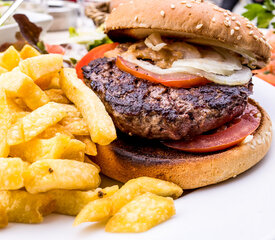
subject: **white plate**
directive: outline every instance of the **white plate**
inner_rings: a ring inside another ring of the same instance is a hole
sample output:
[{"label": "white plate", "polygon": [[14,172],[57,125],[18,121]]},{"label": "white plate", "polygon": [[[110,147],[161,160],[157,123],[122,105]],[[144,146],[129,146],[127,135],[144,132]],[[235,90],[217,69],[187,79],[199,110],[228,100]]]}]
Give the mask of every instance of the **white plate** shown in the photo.
[{"label": "white plate", "polygon": [[[144,233],[138,234],[112,234],[104,232],[104,224],[100,223],[90,224],[83,224],[78,227],[72,227],[73,217],[54,215],[48,216],[42,224],[35,225],[19,224],[10,224],[6,229],[0,230],[0,240],[30,240],[34,239],[45,240],[53,239],[68,240],[79,239],[84,240],[88,239],[113,240],[130,240],[140,239],[153,240],[168,239],[205,240],[275,240],[275,141],[273,141],[271,149],[263,161],[253,168],[245,173],[235,178],[213,186],[203,188],[187,194],[181,198],[175,201],[177,213],[172,219]],[[259,79],[254,79],[254,99],[258,100],[270,115],[273,122],[275,122],[275,109],[274,104],[275,88]]]},{"label": "white plate", "polygon": [[[44,33],[45,32],[49,29],[53,20],[53,17],[47,14],[38,13],[27,11],[22,11],[24,10],[16,12],[18,13],[22,13],[26,15],[30,20],[39,26],[42,27]],[[18,25],[15,23],[13,24],[5,25],[0,27],[0,44],[7,42],[14,42],[15,40],[15,34],[18,30],[19,31]]]}]

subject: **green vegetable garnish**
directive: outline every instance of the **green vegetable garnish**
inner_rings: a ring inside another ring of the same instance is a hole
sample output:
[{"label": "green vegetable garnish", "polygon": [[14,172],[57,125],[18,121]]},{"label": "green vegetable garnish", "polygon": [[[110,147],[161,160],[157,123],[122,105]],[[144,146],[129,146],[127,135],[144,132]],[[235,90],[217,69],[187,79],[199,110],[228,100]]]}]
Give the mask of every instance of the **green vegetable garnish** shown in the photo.
[{"label": "green vegetable garnish", "polygon": [[74,27],[70,27],[69,29],[69,33],[70,37],[74,37],[79,36],[79,35]]},{"label": "green vegetable garnish", "polygon": [[113,41],[107,36],[105,37],[104,38],[100,40],[96,40],[88,45],[88,51],[89,51],[94,48],[103,44],[109,43],[113,43]]}]

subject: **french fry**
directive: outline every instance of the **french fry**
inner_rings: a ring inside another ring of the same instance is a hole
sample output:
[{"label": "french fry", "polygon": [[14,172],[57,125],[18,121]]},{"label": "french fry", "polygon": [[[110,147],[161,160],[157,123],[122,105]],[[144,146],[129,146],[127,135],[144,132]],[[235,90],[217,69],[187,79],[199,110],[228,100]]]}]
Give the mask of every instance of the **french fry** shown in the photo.
[{"label": "french fry", "polygon": [[97,155],[97,151],[95,143],[92,142],[90,136],[76,136],[76,140],[77,139],[81,141],[86,145],[85,150],[85,154],[92,156],[96,156]]},{"label": "french fry", "polygon": [[100,183],[100,179],[99,172],[97,168],[90,164],[76,161],[72,160],[55,160],[49,159],[47,160],[43,160],[37,161],[29,166],[27,170],[25,171],[23,176],[24,178],[25,187],[27,191],[33,194],[40,192],[44,192],[55,189],[80,190],[90,190],[98,187]]},{"label": "french fry", "polygon": [[0,190],[14,190],[22,188],[24,186],[23,173],[26,169],[28,167],[28,163],[24,162],[19,158],[0,158]]},{"label": "french fry", "polygon": [[11,146],[9,155],[13,157],[19,157],[25,161],[31,162],[32,163],[39,160],[46,159],[60,159],[61,157],[64,153],[67,148],[70,141],[71,140],[69,136],[60,134],[56,136],[49,139],[43,139],[35,138],[27,142],[22,143],[17,145]]},{"label": "french fry", "polygon": [[70,139],[63,153],[60,157],[62,159],[68,159],[75,160],[77,161],[84,162],[85,148],[86,147],[84,143],[76,139]]},{"label": "french fry", "polygon": [[56,207],[55,212],[61,214],[75,216],[80,212],[82,208],[88,204],[88,203],[97,199],[100,199],[112,196],[118,189],[118,188],[117,184],[113,186],[104,188],[105,189],[98,188],[94,190],[86,191],[63,190],[53,190],[49,192],[55,200],[56,202]]},{"label": "french fry", "polygon": [[175,213],[175,209],[173,199],[168,197],[162,197],[148,192],[141,195],[137,197],[119,210],[107,223],[105,230],[108,232],[119,232],[123,233],[130,232],[142,232],[146,231],[155,226],[167,220],[172,217]]},{"label": "french fry", "polygon": [[74,135],[72,134],[66,129],[61,125],[57,123],[57,124],[54,125],[49,127],[42,132],[42,133],[38,135],[38,138],[48,139],[56,136],[57,135],[61,134],[66,135],[70,137],[72,140],[74,137]]},{"label": "french fry", "polygon": [[21,97],[28,107],[33,110],[39,107],[44,105],[49,102],[49,98],[48,97],[33,81],[33,80],[26,75],[22,73],[18,72],[9,72],[7,73],[1,74],[0,79],[0,87],[2,87],[7,90],[7,94],[13,97]]},{"label": "french fry", "polygon": [[85,206],[76,217],[74,222],[73,226],[77,226],[78,225],[85,222],[93,222],[102,221],[107,219],[111,216],[112,202],[110,198],[106,198],[102,199],[99,199],[92,201]]},{"label": "french fry", "polygon": [[9,222],[28,223],[39,223],[43,221],[43,216],[48,215],[54,211],[55,207],[55,202],[53,198],[47,193],[43,194],[31,194],[25,191],[21,190],[17,190],[13,191],[0,191],[0,200],[6,209],[8,217]]},{"label": "french fry", "polygon": [[[67,114],[62,105],[57,103],[50,102],[45,105],[35,110],[21,119],[9,129],[8,137],[8,141],[9,145],[16,145],[30,140],[41,133],[49,127],[54,125],[67,115]],[[23,130],[23,135],[22,133]]]},{"label": "french fry", "polygon": [[129,181],[120,188],[118,192],[117,192],[112,196],[113,206],[112,212],[115,213],[134,198],[144,193],[149,192],[162,196],[166,197],[170,197],[177,198],[182,195],[182,189],[177,185],[173,183],[153,178],[147,177],[141,177],[139,178],[133,179]]},{"label": "french fry", "polygon": [[7,103],[7,99],[6,94],[4,89],[0,88],[0,157],[7,157],[9,153],[9,147],[7,138],[8,132],[8,130],[11,125],[12,116],[11,116],[9,108]]},{"label": "french fry", "polygon": [[30,58],[41,55],[36,49],[31,46],[27,44],[26,44],[20,52],[20,55],[21,59],[26,60],[24,59]]},{"label": "french fry", "polygon": [[7,50],[0,54],[0,66],[10,71],[11,70],[17,66],[19,66],[18,65],[20,61],[20,55],[18,51],[12,46],[10,46]]},{"label": "french fry", "polygon": [[83,118],[75,117],[67,117],[63,119],[62,120],[60,123],[63,127],[69,131],[74,135],[84,135],[89,136],[89,130],[87,124]]},{"label": "french fry", "polygon": [[9,71],[4,68],[0,66],[0,75],[7,72]]},{"label": "french fry", "polygon": [[63,65],[63,59],[62,55],[56,54],[45,54],[43,55],[42,55],[30,58],[24,60],[19,63],[19,67],[22,73],[24,73],[34,80],[35,81],[46,76],[46,75],[60,71]]},{"label": "french fry", "polygon": [[75,106],[72,104],[59,104],[62,105],[64,109],[67,113],[67,117],[70,118],[81,118],[82,116],[81,114],[76,107],[77,106]]},{"label": "french fry", "polygon": [[75,69],[70,69],[66,68],[61,70],[60,80],[60,84],[62,89],[71,102],[73,102],[80,111],[88,126],[92,141],[102,145],[106,145],[113,141],[116,137],[116,131],[115,127],[111,118],[108,114],[103,104],[93,91],[90,89],[79,79],[77,77]]},{"label": "french fry", "polygon": [[60,83],[59,85],[60,79],[59,73],[56,73],[51,77],[50,82],[48,86],[48,89],[60,89]]},{"label": "french fry", "polygon": [[8,224],[8,218],[6,209],[2,203],[0,201],[0,229],[6,227]]},{"label": "french fry", "polygon": [[60,89],[48,89],[50,90],[46,90],[45,92],[49,98],[50,100],[51,101],[59,103],[67,104],[71,103],[65,95],[63,91]]}]

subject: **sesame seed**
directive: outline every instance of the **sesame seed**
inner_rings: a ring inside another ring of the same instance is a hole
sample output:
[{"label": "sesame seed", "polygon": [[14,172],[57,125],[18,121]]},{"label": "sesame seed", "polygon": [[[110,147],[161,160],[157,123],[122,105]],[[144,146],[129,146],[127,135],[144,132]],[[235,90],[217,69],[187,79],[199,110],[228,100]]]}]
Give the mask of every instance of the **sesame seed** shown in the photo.
[{"label": "sesame seed", "polygon": [[128,2],[131,4],[133,4],[133,1]]},{"label": "sesame seed", "polygon": [[258,139],[257,140],[256,142],[260,145],[261,143],[262,145],[262,139],[260,138]]},{"label": "sesame seed", "polygon": [[160,14],[163,18],[165,16],[165,12],[162,10],[161,9]]},{"label": "sesame seed", "polygon": [[134,21],[137,21],[138,20],[138,16],[135,16]]},{"label": "sesame seed", "polygon": [[235,29],[237,31],[241,28],[237,26],[233,29]]},{"label": "sesame seed", "polygon": [[188,3],[187,5],[186,3],[186,7],[191,8],[192,6],[192,5]]},{"label": "sesame seed", "polygon": [[227,11],[228,15],[231,16],[233,14],[229,11]]},{"label": "sesame seed", "polygon": [[238,21],[236,21],[236,24],[239,26],[241,26],[241,23]]},{"label": "sesame seed", "polygon": [[250,145],[251,150],[252,149],[255,149],[255,146],[254,145]]},{"label": "sesame seed", "polygon": [[253,31],[251,31],[250,30],[249,35],[252,35],[253,33]]},{"label": "sesame seed", "polygon": [[230,18],[228,17],[224,18],[228,21],[230,21]]},{"label": "sesame seed", "polygon": [[119,3],[119,6],[123,6],[125,4],[123,3]]},{"label": "sesame seed", "polygon": [[225,19],[224,24],[226,27],[230,27],[231,26],[231,22],[230,21],[226,21]]},{"label": "sesame seed", "polygon": [[181,1],[181,4],[186,4],[186,1]]},{"label": "sesame seed", "polygon": [[236,19],[236,17],[234,16],[232,16],[232,20],[235,21]]},{"label": "sesame seed", "polygon": [[233,30],[235,29],[231,29],[230,34],[231,35],[233,35],[235,31]]},{"label": "sesame seed", "polygon": [[242,35],[239,35],[237,38],[237,40],[241,40],[242,39]]},{"label": "sesame seed", "polygon": [[247,28],[251,29],[253,27],[248,23],[246,24]]},{"label": "sesame seed", "polygon": [[172,3],[170,7],[172,8],[170,9],[175,9],[175,5],[173,4]]},{"label": "sesame seed", "polygon": [[202,28],[203,24],[198,24],[196,27],[196,29],[198,29]]},{"label": "sesame seed", "polygon": [[256,35],[253,35],[253,37],[256,41],[257,40],[260,38]]},{"label": "sesame seed", "polygon": [[215,22],[216,20],[214,16],[212,19],[212,22]]},{"label": "sesame seed", "polygon": [[229,14],[226,12],[224,12],[224,16],[227,16]]},{"label": "sesame seed", "polygon": [[212,9],[217,10],[218,10],[220,9],[216,6]]}]

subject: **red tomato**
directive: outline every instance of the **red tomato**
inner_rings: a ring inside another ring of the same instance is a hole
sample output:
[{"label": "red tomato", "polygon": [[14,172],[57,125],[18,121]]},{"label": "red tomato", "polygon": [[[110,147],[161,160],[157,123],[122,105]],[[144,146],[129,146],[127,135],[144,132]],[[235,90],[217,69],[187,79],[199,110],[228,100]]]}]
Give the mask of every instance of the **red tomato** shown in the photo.
[{"label": "red tomato", "polygon": [[108,51],[112,50],[120,43],[111,43],[107,44],[104,44],[94,48],[87,53],[77,64],[75,68],[78,76],[81,79],[83,79],[82,67],[88,65],[91,61],[96,59],[98,58],[102,58],[104,57],[104,53]]},{"label": "red tomato", "polygon": [[196,86],[200,86],[209,83],[209,81],[205,78],[194,75],[182,73],[174,74],[157,74],[147,71],[140,67],[125,60],[121,57],[117,57],[116,64],[119,69],[125,72],[127,72],[134,76],[139,78],[148,80],[155,83],[161,83],[161,84],[169,87],[182,88],[190,88]]},{"label": "red tomato", "polygon": [[60,54],[63,55],[65,54],[65,50],[62,46],[58,45],[53,45],[45,44],[46,50],[48,53]]},{"label": "red tomato", "polygon": [[217,131],[214,133],[207,135],[202,135],[196,136],[193,140],[189,141],[179,141],[163,142],[163,144],[171,148],[172,148],[188,152],[201,153],[208,152],[212,152],[226,149],[239,143],[243,141],[247,136],[251,134],[259,127],[261,119],[257,115],[259,112],[258,108],[250,104],[248,104],[247,108],[241,116],[230,122],[233,124],[224,130]]}]

